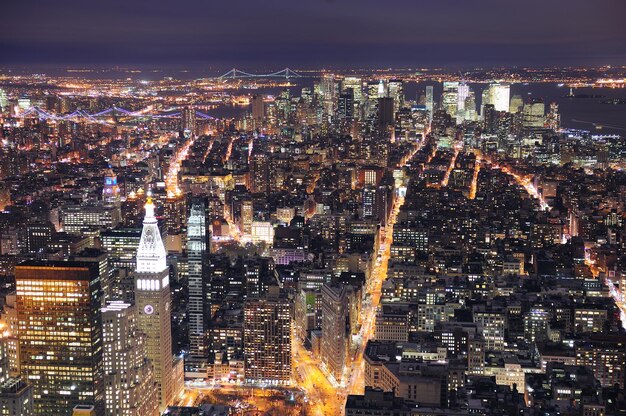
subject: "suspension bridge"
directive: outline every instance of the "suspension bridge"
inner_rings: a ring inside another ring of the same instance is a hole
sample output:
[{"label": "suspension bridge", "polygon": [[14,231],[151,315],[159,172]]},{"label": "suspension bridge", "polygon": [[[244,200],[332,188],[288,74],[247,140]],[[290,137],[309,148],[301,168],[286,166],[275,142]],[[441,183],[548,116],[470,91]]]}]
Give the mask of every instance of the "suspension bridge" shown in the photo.
[{"label": "suspension bridge", "polygon": [[[46,111],[38,107],[34,106],[15,116],[18,118],[37,118],[42,120],[65,121],[84,121],[93,123],[110,125],[112,118],[151,119],[175,119],[181,117],[181,113],[180,108],[176,107],[159,111],[148,107],[141,110],[133,111],[114,106],[99,112],[93,113],[89,113],[83,109],[79,109],[71,113],[62,115],[54,114]],[[194,110],[196,118],[207,120],[216,120],[217,118],[197,110]]]},{"label": "suspension bridge", "polygon": [[273,73],[263,74],[254,74],[243,71],[236,68],[233,68],[216,79],[220,80],[233,79],[260,78],[283,78],[287,79],[292,78],[302,78],[302,76],[289,68],[285,68],[282,70]]}]

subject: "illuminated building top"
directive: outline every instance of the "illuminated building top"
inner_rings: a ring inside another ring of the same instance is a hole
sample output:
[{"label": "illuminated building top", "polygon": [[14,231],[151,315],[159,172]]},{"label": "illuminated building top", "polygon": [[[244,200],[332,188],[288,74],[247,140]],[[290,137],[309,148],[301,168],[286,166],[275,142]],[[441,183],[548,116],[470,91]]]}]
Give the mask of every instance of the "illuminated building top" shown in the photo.
[{"label": "illuminated building top", "polygon": [[140,273],[159,273],[167,269],[166,258],[166,252],[163,244],[158,226],[157,220],[154,213],[154,205],[150,194],[149,193],[145,207],[145,216],[143,222],[143,228],[136,259],[136,271]]}]

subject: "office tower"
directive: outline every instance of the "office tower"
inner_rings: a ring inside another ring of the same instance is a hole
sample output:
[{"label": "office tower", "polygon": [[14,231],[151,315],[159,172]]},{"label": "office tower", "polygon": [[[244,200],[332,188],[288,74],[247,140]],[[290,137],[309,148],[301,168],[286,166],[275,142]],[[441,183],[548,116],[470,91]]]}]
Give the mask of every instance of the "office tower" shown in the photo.
[{"label": "office tower", "polygon": [[483,124],[485,132],[491,134],[495,133],[497,128],[498,114],[492,104],[488,104],[483,107]]},{"label": "office tower", "polygon": [[345,285],[324,284],[321,289],[322,335],[320,348],[321,360],[326,368],[336,381],[341,384],[343,379],[344,370],[348,364],[348,354],[349,346],[347,330],[348,308],[347,289]]},{"label": "office tower", "polygon": [[489,89],[490,99],[490,103],[494,105],[496,111],[508,112],[510,108],[510,84],[504,83],[495,83],[490,85]]},{"label": "office tower", "polygon": [[429,115],[429,120],[432,120],[432,117],[434,109],[434,95],[433,86],[431,85],[427,85],[425,91],[425,102],[426,110],[428,111]]},{"label": "office tower", "polygon": [[281,294],[277,286],[272,286],[264,298],[252,298],[245,301],[244,306],[244,342],[245,376],[246,381],[252,383],[265,383],[271,385],[291,385],[292,371],[292,356],[291,339],[292,325],[291,302]]},{"label": "office tower", "polygon": [[361,78],[357,77],[345,77],[342,82],[342,92],[345,93],[348,89],[352,89],[354,98],[355,104],[360,104],[363,102],[364,98],[362,90],[362,82]]},{"label": "office tower", "polygon": [[4,111],[8,106],[8,99],[6,93],[3,89],[0,89],[0,111]]},{"label": "office tower", "polygon": [[469,95],[470,91],[469,86],[465,82],[461,82],[458,86],[457,93],[457,113],[462,113],[465,109],[465,101],[466,99]]},{"label": "office tower", "polygon": [[388,96],[393,99],[393,103],[394,113],[398,113],[399,109],[404,107],[404,85],[402,80],[393,79],[388,81]]},{"label": "office tower", "polygon": [[107,251],[108,255],[109,264],[111,268],[119,268],[134,269],[135,263],[135,258],[141,236],[141,228],[115,228],[117,229],[106,230],[100,233],[100,240],[103,248]]},{"label": "office tower", "polygon": [[549,107],[549,111],[546,117],[546,127],[556,131],[560,128],[560,123],[561,121],[559,111],[559,107],[557,103],[551,103]]},{"label": "office tower", "polygon": [[475,93],[471,90],[465,100],[464,109],[464,120],[470,121],[474,121],[477,119],[476,106],[476,100]]},{"label": "office tower", "polygon": [[11,350],[11,344],[13,340],[11,332],[6,324],[0,322],[0,415],[15,416],[30,416],[34,415],[33,404],[33,386],[20,377],[15,378],[11,376]]},{"label": "office tower", "polygon": [[187,314],[189,321],[189,355],[185,362],[185,367],[201,368],[206,362],[207,357],[205,332],[207,328],[205,320],[206,312],[205,303],[209,304],[210,300],[206,298],[204,287],[204,265],[207,252],[209,237],[207,230],[205,201],[201,198],[195,198],[192,202],[187,226],[188,293]]},{"label": "office tower", "polygon": [[378,107],[377,105],[378,113],[378,127],[383,130],[390,126],[394,125],[394,100],[390,97],[379,97],[378,100]]},{"label": "office tower", "polygon": [[121,218],[120,210],[118,206],[97,204],[93,205],[84,204],[86,205],[70,205],[66,206],[62,209],[63,223],[64,231],[71,234],[96,234],[101,230],[113,228],[120,224]]},{"label": "office tower", "polygon": [[262,124],[264,120],[265,114],[265,105],[263,99],[263,95],[256,94],[252,96],[251,102],[252,114],[252,118],[256,121]]},{"label": "office tower", "polygon": [[365,103],[365,96],[363,93],[362,83],[362,79],[358,77],[345,77],[342,82],[342,93],[346,92],[350,89],[352,89],[353,107],[352,113],[354,118],[361,119],[362,115],[362,108]]},{"label": "office tower", "polygon": [[184,226],[187,213],[187,200],[185,195],[178,189],[175,191],[168,190],[164,203],[164,211],[165,221],[167,228],[168,235],[175,235],[181,233]]},{"label": "office tower", "polygon": [[325,115],[331,115],[335,113],[336,98],[336,83],[333,74],[327,74],[323,74],[320,83],[320,92],[322,101],[323,111]]},{"label": "office tower", "polygon": [[45,223],[32,223],[27,225],[26,230],[27,235],[26,248],[29,253],[36,253],[48,246],[55,232],[54,226],[49,222]]},{"label": "office tower", "polygon": [[253,207],[253,201],[250,199],[246,199],[242,201],[241,210],[241,230],[243,234],[247,235],[251,235],[252,231],[253,215],[254,214]]},{"label": "office tower", "polygon": [[519,95],[512,95],[509,107],[509,112],[513,113],[514,114],[522,110],[524,103],[522,97]]},{"label": "office tower", "polygon": [[374,214],[376,199],[376,187],[372,186],[365,186],[363,189],[362,198],[362,202],[363,218],[373,218]]},{"label": "office tower", "polygon": [[106,305],[106,301],[111,300],[113,288],[113,283],[111,279],[112,275],[109,266],[107,252],[96,248],[86,248],[72,257],[73,261],[89,263],[92,263],[97,270],[102,292],[102,305]]},{"label": "office tower", "polygon": [[21,370],[34,385],[34,404],[36,415],[69,415],[73,406],[77,404],[93,404],[97,416],[104,416],[104,392],[102,358],[101,291],[98,270],[95,264],[76,262],[32,262],[21,263],[15,268],[17,293],[16,306],[18,325]]},{"label": "office tower", "polygon": [[[481,114],[484,119],[485,113],[485,108],[488,106],[492,106],[493,108],[493,104],[491,94],[491,89],[488,87],[482,91],[481,96]],[[494,106],[494,110],[495,112],[495,108]]]},{"label": "office tower", "polygon": [[196,128],[196,118],[195,109],[191,106],[185,106],[181,112],[181,129],[186,136],[190,135],[195,134]]},{"label": "office tower", "polygon": [[253,151],[250,162],[250,173],[251,193],[265,193],[269,191],[269,178],[270,180],[269,166],[270,162],[267,154],[261,151]]},{"label": "office tower", "polygon": [[545,121],[545,105],[542,99],[538,98],[533,98],[529,103],[525,103],[523,107],[523,123],[524,127],[535,127],[540,128],[544,127]]},{"label": "office tower", "polygon": [[103,336],[103,362],[105,386],[106,416],[154,416],[158,414],[157,390],[153,374],[152,365],[148,359],[146,353],[145,335],[139,330],[137,323],[137,312],[135,306],[119,301],[115,301],[102,308]]},{"label": "office tower", "polygon": [[172,403],[175,389],[173,377],[173,367],[171,325],[171,295],[169,285],[169,269],[166,263],[166,252],[161,237],[154,212],[155,208],[150,195],[145,206],[145,214],[142,233],[136,257],[135,284],[135,302],[139,312],[138,322],[140,330],[146,334],[146,345],[147,355],[153,365],[155,378],[158,390],[159,411],[163,411],[166,407]]},{"label": "office tower", "polygon": [[117,180],[117,176],[112,169],[107,169],[104,176],[103,199],[105,203],[116,204],[120,204],[120,191]]},{"label": "office tower", "polygon": [[442,108],[452,117],[456,117],[458,100],[458,94],[459,82],[443,82],[442,104]]},{"label": "office tower", "polygon": [[340,120],[352,120],[354,117],[354,101],[353,90],[350,88],[343,93],[339,95],[338,104],[337,115]]}]

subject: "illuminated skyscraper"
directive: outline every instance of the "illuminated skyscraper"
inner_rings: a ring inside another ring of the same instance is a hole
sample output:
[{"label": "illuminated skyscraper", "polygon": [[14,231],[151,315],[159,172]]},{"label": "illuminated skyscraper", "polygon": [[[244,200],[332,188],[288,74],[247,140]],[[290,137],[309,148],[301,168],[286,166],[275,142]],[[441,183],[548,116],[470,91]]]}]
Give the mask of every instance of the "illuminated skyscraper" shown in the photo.
[{"label": "illuminated skyscraper", "polygon": [[185,362],[186,367],[201,368],[206,362],[206,340],[205,333],[206,329],[205,314],[206,310],[205,305],[209,301],[205,298],[204,271],[204,264],[208,246],[205,202],[200,198],[196,198],[192,203],[187,225],[188,293],[187,313],[189,321],[189,355]]},{"label": "illuminated skyscraper", "polygon": [[103,198],[104,202],[108,203],[119,204],[120,202],[120,192],[117,180],[117,176],[111,169],[107,169],[105,173],[104,177]]},{"label": "illuminated skyscraper", "polygon": [[264,120],[265,114],[265,105],[263,100],[263,96],[258,94],[252,95],[251,104],[252,116],[254,120],[262,124]]},{"label": "illuminated skyscraper", "polygon": [[434,96],[433,87],[432,85],[428,85],[427,87],[426,85],[425,96],[425,103],[426,109],[429,113],[429,119],[432,120],[433,111],[434,107]]},{"label": "illuminated skyscraper", "polygon": [[388,81],[388,96],[393,99],[393,103],[394,113],[398,112],[398,110],[404,106],[404,84],[402,80],[393,79]]},{"label": "illuminated skyscraper", "polygon": [[0,89],[0,111],[4,111],[8,106],[8,101],[6,93],[3,89]]},{"label": "illuminated skyscraper", "polygon": [[134,306],[120,301],[114,301],[102,309],[103,333],[103,361],[105,382],[106,416],[153,416],[158,415],[158,409],[157,390],[153,375],[152,365],[146,355],[145,335],[137,328],[137,313]]},{"label": "illuminated skyscraper", "polygon": [[181,120],[181,128],[186,136],[188,135],[195,134],[196,126],[196,118],[195,109],[191,106],[187,106],[182,109]]},{"label": "illuminated skyscraper", "polygon": [[442,102],[442,106],[445,111],[452,117],[456,117],[457,108],[458,102],[458,94],[459,82],[444,82],[443,85]]},{"label": "illuminated skyscraper", "polygon": [[15,378],[10,376],[11,358],[11,353],[13,337],[7,325],[3,323],[0,326],[0,414],[8,416],[30,416],[34,415],[33,406],[33,387],[22,378]]},{"label": "illuminated skyscraper", "polygon": [[173,400],[175,390],[173,372],[172,338],[171,333],[171,296],[169,284],[169,269],[166,263],[166,252],[161,237],[154,212],[155,208],[150,195],[145,206],[145,217],[143,223],[143,228],[136,259],[135,286],[135,300],[138,311],[138,325],[141,331],[146,334],[146,345],[147,355],[153,365],[155,378],[159,393],[159,410],[163,411]]},{"label": "illuminated skyscraper", "polygon": [[77,404],[94,404],[96,416],[105,415],[102,357],[101,291],[98,270],[94,263],[66,262],[36,262],[32,261],[15,266],[17,295],[16,302],[20,350],[21,370],[34,385],[34,402],[36,415],[69,415],[73,406]]},{"label": "illuminated skyscraper", "polygon": [[292,321],[291,304],[290,300],[280,294],[278,286],[272,286],[264,298],[254,298],[246,300],[244,307],[244,340],[245,380],[252,383],[266,383],[272,385],[291,385],[292,371],[292,352],[291,343]]},{"label": "illuminated skyscraper", "polygon": [[490,103],[494,105],[496,111],[508,112],[510,108],[510,84],[504,83],[495,83],[490,85],[489,89],[490,91]]}]

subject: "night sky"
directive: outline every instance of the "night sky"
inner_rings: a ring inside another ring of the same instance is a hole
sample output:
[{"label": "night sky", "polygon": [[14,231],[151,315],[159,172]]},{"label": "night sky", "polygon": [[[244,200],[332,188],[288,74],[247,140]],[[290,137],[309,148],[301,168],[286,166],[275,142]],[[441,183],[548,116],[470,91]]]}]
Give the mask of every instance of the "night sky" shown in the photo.
[{"label": "night sky", "polygon": [[99,66],[122,65],[149,67],[193,68],[198,67],[257,69],[291,67],[348,67],[509,65],[582,64],[626,64],[626,0],[247,0],[187,0],[169,1],[151,0],[9,0],[0,5],[0,65],[62,66],[67,65]]}]

